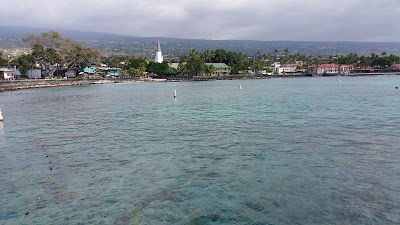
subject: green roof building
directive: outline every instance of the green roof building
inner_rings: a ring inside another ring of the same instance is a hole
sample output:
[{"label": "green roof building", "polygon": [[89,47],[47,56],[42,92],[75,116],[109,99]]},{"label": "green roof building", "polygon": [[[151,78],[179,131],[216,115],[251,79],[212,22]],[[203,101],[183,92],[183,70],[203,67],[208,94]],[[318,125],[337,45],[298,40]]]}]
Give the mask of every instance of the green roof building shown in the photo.
[{"label": "green roof building", "polygon": [[230,74],[231,72],[231,67],[227,65],[224,63],[205,63],[206,66],[212,66],[213,68],[213,72],[207,75],[216,76],[225,76]]}]

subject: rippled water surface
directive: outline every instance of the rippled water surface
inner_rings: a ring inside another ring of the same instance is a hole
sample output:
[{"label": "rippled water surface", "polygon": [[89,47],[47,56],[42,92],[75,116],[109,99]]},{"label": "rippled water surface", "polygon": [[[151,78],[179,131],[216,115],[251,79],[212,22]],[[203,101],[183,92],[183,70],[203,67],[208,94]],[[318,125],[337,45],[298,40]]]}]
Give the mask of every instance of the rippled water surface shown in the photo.
[{"label": "rippled water surface", "polygon": [[[393,88],[400,83],[400,76],[377,77],[273,79],[175,83],[145,83],[98,85],[62,88],[40,89],[0,93],[0,103],[5,119],[0,125],[0,224],[306,224],[398,224],[400,220],[400,91]],[[177,99],[172,98],[173,90],[177,90]]]}]

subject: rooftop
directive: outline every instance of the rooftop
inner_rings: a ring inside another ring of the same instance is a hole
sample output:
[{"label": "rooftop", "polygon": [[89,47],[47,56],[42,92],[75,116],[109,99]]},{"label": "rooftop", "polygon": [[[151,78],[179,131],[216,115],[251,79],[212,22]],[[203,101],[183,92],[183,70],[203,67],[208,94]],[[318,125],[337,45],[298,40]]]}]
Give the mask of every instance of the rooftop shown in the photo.
[{"label": "rooftop", "polygon": [[230,68],[229,66],[224,63],[204,63],[207,65],[213,65],[215,69],[226,69]]}]

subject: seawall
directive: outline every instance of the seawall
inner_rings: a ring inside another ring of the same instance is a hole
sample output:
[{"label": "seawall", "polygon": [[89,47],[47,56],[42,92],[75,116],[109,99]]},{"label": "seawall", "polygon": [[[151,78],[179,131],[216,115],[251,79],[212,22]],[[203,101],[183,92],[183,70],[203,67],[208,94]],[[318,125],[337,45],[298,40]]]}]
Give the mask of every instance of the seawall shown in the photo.
[{"label": "seawall", "polygon": [[88,85],[93,84],[116,83],[116,80],[102,79],[56,79],[52,80],[48,79],[42,80],[44,79],[40,79],[36,80],[0,80],[0,92],[7,91],[21,90],[25,89],[40,88],[47,88],[54,87],[69,86]]}]

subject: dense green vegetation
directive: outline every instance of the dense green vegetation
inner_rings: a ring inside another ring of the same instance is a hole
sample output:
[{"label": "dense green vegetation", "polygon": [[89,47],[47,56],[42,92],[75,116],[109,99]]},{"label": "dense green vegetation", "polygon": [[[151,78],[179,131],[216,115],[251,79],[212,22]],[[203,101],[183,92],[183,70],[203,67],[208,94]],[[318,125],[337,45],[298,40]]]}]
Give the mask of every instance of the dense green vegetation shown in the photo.
[{"label": "dense green vegetation", "polygon": [[373,53],[369,56],[359,56],[356,54],[352,54],[354,53],[344,56],[339,56],[335,61],[336,63],[343,64],[356,64],[360,66],[371,66],[377,68],[386,68],[396,63],[400,63],[400,57],[396,56],[392,54],[388,55],[384,52],[382,52],[380,56]]},{"label": "dense green vegetation", "polygon": [[181,55],[180,60],[179,74],[189,74],[193,75],[208,74],[209,72],[208,68],[204,67],[204,63],[224,63],[232,68],[232,74],[246,73],[250,70],[258,74],[263,70],[267,72],[272,72],[270,67],[273,62],[278,62],[282,64],[293,64],[299,62],[305,67],[315,64],[326,64],[330,63],[343,64],[354,64],[358,66],[369,66],[381,69],[387,68],[396,63],[400,63],[400,57],[391,54],[387,55],[384,51],[380,56],[372,53],[371,56],[359,56],[356,54],[351,54],[344,56],[317,57],[309,55],[299,54],[291,54],[289,49],[284,49],[284,55],[280,54],[277,48],[273,53],[264,53],[258,52],[251,56],[247,56],[242,53],[228,52],[223,49],[218,49],[214,51],[207,50],[202,53],[193,50],[187,55]]}]

